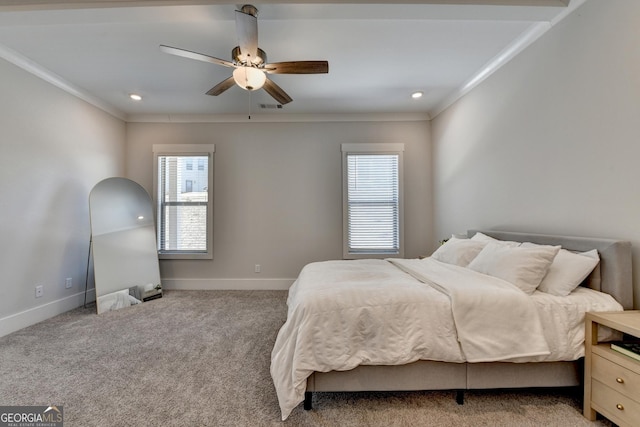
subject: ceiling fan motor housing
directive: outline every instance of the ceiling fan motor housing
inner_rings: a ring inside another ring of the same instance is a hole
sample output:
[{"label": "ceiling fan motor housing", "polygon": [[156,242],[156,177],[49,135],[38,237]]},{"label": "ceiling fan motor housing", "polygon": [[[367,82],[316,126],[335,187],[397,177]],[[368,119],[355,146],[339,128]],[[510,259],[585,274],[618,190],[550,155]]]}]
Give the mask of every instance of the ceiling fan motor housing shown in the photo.
[{"label": "ceiling fan motor housing", "polygon": [[243,55],[239,46],[232,49],[232,58],[235,63],[239,65],[258,66],[258,67],[266,63],[267,57],[266,52],[259,48],[257,50],[257,55],[249,61],[245,60],[245,55]]}]

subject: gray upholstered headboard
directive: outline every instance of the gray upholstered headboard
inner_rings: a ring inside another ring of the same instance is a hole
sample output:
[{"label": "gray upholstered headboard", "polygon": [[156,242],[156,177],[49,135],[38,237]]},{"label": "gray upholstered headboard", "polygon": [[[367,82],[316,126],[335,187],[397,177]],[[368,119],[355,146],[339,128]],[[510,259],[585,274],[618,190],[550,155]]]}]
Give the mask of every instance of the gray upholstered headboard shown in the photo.
[{"label": "gray upholstered headboard", "polygon": [[582,285],[610,294],[626,309],[633,309],[632,265],[631,246],[630,242],[617,240],[596,238],[564,236],[490,230],[468,230],[467,235],[471,238],[477,231],[497,239],[551,245],[561,245],[564,249],[581,252],[596,249],[600,257],[600,264]]}]

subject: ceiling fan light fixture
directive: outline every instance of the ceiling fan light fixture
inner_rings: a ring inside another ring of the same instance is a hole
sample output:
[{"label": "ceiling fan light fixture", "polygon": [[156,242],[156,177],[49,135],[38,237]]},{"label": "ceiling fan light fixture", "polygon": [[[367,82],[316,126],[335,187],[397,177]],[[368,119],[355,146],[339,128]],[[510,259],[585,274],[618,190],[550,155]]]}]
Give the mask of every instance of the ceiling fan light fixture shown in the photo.
[{"label": "ceiling fan light fixture", "polygon": [[263,87],[266,81],[266,76],[264,72],[258,68],[246,66],[239,66],[234,70],[233,75],[234,80],[236,84],[246,90],[252,91],[257,90]]}]

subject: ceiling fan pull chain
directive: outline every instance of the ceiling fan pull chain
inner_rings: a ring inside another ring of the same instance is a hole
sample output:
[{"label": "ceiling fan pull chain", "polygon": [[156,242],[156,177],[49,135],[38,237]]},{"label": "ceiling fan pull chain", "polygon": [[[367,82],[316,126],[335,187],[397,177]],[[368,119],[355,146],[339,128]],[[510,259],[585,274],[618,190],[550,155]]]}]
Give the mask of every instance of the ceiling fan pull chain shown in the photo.
[{"label": "ceiling fan pull chain", "polygon": [[251,120],[251,107],[252,103],[251,98],[252,94],[250,90],[249,93],[249,106],[248,111],[249,109],[248,119]]}]

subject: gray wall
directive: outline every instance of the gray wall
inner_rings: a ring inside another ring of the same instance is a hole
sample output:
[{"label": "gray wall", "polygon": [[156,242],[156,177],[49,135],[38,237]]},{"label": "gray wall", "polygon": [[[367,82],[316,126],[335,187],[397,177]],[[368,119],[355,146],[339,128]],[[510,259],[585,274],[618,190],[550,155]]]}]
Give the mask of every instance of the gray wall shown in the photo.
[{"label": "gray wall", "polygon": [[[7,62],[0,60],[0,183],[0,270],[3,274],[0,284],[0,336],[75,307],[82,304],[90,233],[88,210],[88,196],[91,189],[100,179],[124,173],[125,123]],[[38,284],[44,285],[44,296],[36,300],[34,287]],[[72,278],[73,288],[65,289],[65,278]]]},{"label": "gray wall", "polygon": [[432,134],[434,162],[435,232],[438,239],[476,227],[630,239],[634,247],[634,270],[635,306],[640,308],[640,198],[638,188],[640,184],[640,151],[638,124],[640,113],[640,52],[639,43],[640,3],[636,0],[589,0],[504,67],[432,121]]},{"label": "gray wall", "polygon": [[[416,257],[431,249],[432,231],[430,123],[426,121],[268,123],[182,123],[129,123],[127,127],[127,175],[152,192],[152,144],[215,144],[214,181],[214,260],[161,260],[161,273],[164,285],[170,288],[212,289],[221,288],[287,288],[297,276],[302,266],[308,262],[342,258],[342,216],[341,143],[401,142],[405,144],[405,252],[407,257]],[[254,273],[255,264],[261,264],[261,274]]]}]

